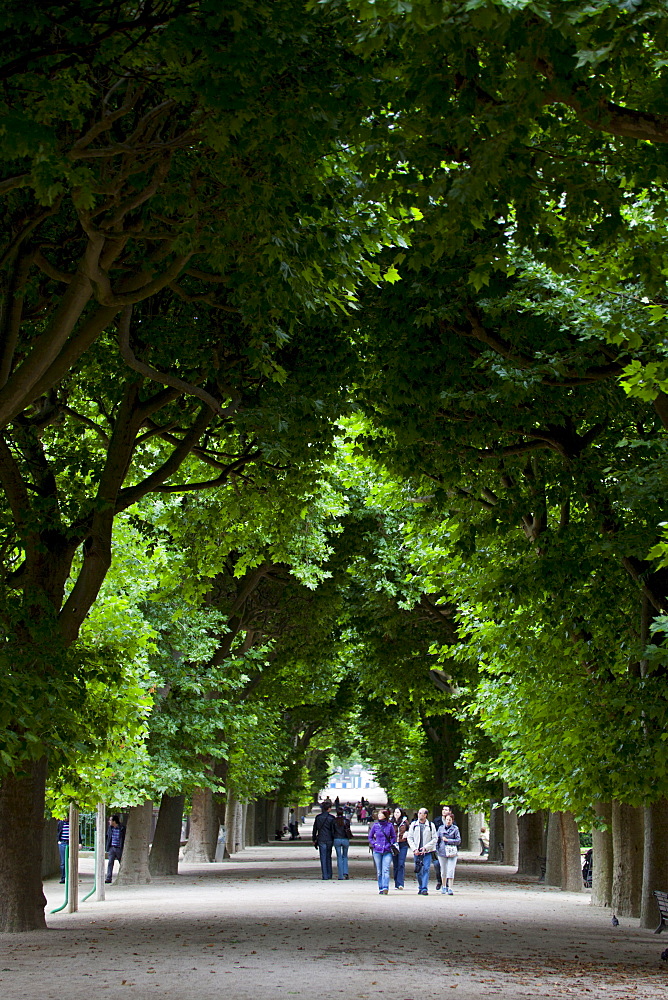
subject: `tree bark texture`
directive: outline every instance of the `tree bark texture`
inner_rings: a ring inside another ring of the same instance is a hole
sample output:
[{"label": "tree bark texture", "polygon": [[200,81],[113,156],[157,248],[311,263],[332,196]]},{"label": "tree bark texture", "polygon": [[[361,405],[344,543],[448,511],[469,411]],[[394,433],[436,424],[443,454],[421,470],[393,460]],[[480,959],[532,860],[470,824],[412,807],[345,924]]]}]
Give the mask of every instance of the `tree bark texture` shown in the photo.
[{"label": "tree bark texture", "polygon": [[592,833],[593,859],[591,904],[610,908],[612,901],[613,857],[612,819],[612,807],[611,803],[596,802],[595,807],[596,814],[607,823],[608,829],[604,831],[594,829]]},{"label": "tree bark texture", "polygon": [[644,814],[642,809],[613,800],[612,808],[613,863],[612,908],[616,916],[639,917],[641,912],[644,841]]},{"label": "tree bark texture", "polygon": [[[480,855],[480,835],[481,827],[484,826],[484,813],[469,810],[467,814],[468,818],[468,832],[467,849],[472,852]],[[463,837],[462,841],[464,845]]]},{"label": "tree bark texture", "polygon": [[2,848],[0,852],[0,932],[18,933],[46,929],[44,910],[46,903],[41,881],[45,786],[47,767],[46,757],[38,761],[25,763],[25,772],[7,775],[0,786],[0,829],[2,833]]},{"label": "tree bark texture", "polygon": [[217,840],[217,826],[212,791],[208,788],[200,788],[193,793],[189,838],[184,851],[184,861],[194,863],[209,863],[214,860]]},{"label": "tree bark texture", "polygon": [[642,891],[640,921],[640,927],[654,930],[659,925],[660,915],[653,893],[656,889],[668,891],[668,799],[664,798],[644,808],[644,846]]},{"label": "tree bark texture", "polygon": [[185,800],[185,795],[171,796],[166,794],[162,795],[157,822],[149,857],[149,871],[152,876],[165,876],[178,874],[178,863],[182,825],[182,819]]},{"label": "tree bark texture", "polygon": [[551,812],[548,819],[548,828],[546,846],[546,868],[545,885],[560,886],[562,882],[561,826],[559,813]]},{"label": "tree bark texture", "polygon": [[571,812],[559,812],[560,821],[562,864],[562,878],[561,887],[563,891],[582,892],[583,887],[579,832],[574,816]]},{"label": "tree bark texture", "polygon": [[501,806],[494,807],[491,800],[490,805],[489,849],[488,858],[490,862],[500,863],[502,860],[502,853],[500,845],[503,843],[503,822],[504,810]]},{"label": "tree bark texture", "polygon": [[148,884],[151,880],[149,868],[149,847],[153,810],[153,804],[151,800],[147,800],[141,805],[133,806],[129,809],[123,853],[116,884],[122,885]]},{"label": "tree bark texture", "polygon": [[270,842],[275,840],[276,833],[280,828],[282,831],[281,811],[277,798],[267,798],[265,801],[265,833],[263,841],[265,843]]},{"label": "tree bark texture", "polygon": [[539,859],[542,855],[544,836],[543,832],[544,818],[542,811],[534,813],[527,813],[518,817],[518,839],[519,843],[518,858],[518,874],[529,875],[539,877],[541,870],[541,863]]},{"label": "tree bark texture", "polygon": [[[464,810],[457,807],[453,807],[454,821],[459,828],[462,844],[461,850],[466,850],[468,845],[469,829],[468,813]],[[434,815],[435,818],[441,815],[440,809]]]},{"label": "tree bark texture", "polygon": [[[514,809],[510,809],[506,808],[504,812],[504,830],[503,834],[504,850],[504,856],[503,865],[517,866],[519,848],[517,815]],[[508,786],[504,783],[504,796],[509,794]]]},{"label": "tree bark texture", "polygon": [[41,875],[43,879],[59,873],[60,869],[60,863],[58,846],[57,841],[57,820],[55,818],[44,821],[42,837],[42,860]]},{"label": "tree bark texture", "polygon": [[236,832],[237,800],[233,792],[227,792],[227,802],[225,806],[225,832],[227,835],[225,843],[225,856],[228,857],[236,851]]}]

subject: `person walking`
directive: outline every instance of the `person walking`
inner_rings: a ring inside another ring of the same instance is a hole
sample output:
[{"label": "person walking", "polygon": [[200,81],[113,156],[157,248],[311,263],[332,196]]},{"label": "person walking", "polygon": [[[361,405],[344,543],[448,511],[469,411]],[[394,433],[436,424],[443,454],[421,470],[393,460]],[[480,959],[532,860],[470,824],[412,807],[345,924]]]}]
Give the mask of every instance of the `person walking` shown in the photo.
[{"label": "person walking", "polygon": [[331,803],[328,799],[321,803],[321,812],[315,819],[312,832],[313,842],[319,852],[322,880],[332,880],[332,850],[335,833],[335,825],[334,820],[329,811]]},{"label": "person walking", "polygon": [[289,809],[288,826],[291,840],[301,839],[299,835],[299,831],[297,815],[294,809]]},{"label": "person walking", "polygon": [[110,818],[106,833],[105,848],[108,858],[108,862],[105,883],[109,884],[112,880],[114,861],[121,862],[126,831],[126,827],[121,824],[119,815],[115,814]]},{"label": "person walking", "polygon": [[[441,811],[441,815],[434,820],[434,826],[437,832],[444,823],[446,815],[451,814],[454,820],[454,814],[452,809],[449,805],[444,804]],[[436,892],[440,891],[442,887],[442,878],[440,865],[437,861],[437,856],[435,853],[434,858],[436,874]]]},{"label": "person walking", "polygon": [[428,810],[424,806],[418,810],[418,818],[410,826],[407,838],[415,859],[415,871],[418,882],[418,894],[428,895],[428,885],[431,860],[431,853],[436,848],[437,834],[434,825],[428,820]]},{"label": "person walking", "polygon": [[453,816],[449,813],[445,816],[443,824],[439,828],[437,835],[437,845],[436,849],[441,873],[441,878],[443,885],[441,890],[443,894],[454,895],[452,887],[458,854],[458,848],[461,844],[460,830],[454,822]]},{"label": "person walking", "polygon": [[405,861],[409,846],[407,838],[408,830],[410,825],[407,817],[403,810],[397,806],[393,811],[391,820],[395,830],[396,838],[396,842],[393,848],[392,860],[394,885],[395,889],[400,890],[404,890],[405,878]]},{"label": "person walking", "polygon": [[66,880],[66,870],[65,863],[66,851],[69,844],[70,835],[69,834],[69,818],[57,820],[57,842],[59,851],[60,867],[60,883],[63,884]]},{"label": "person walking", "polygon": [[396,835],[394,826],[388,817],[386,809],[380,809],[376,820],[369,829],[368,838],[372,853],[377,874],[379,894],[387,895],[389,890],[390,866],[392,855],[392,846],[396,841]]},{"label": "person walking", "polygon": [[334,818],[335,829],[333,843],[336,854],[337,864],[337,876],[339,880],[349,879],[348,866],[348,852],[350,840],[352,836],[350,823],[344,812],[344,807],[338,806],[336,810],[336,815]]}]

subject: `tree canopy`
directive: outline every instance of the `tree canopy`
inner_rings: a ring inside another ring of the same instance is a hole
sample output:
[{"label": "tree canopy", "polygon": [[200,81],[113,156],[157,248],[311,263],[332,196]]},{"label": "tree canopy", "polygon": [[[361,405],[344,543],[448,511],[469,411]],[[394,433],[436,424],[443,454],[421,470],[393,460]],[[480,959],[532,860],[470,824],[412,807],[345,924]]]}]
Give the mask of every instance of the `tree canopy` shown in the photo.
[{"label": "tree canopy", "polygon": [[7,0],[0,14],[5,45],[0,61],[0,295],[0,666],[0,821],[13,837],[0,864],[0,930],[43,927],[37,836],[48,785],[49,802],[106,800],[120,805],[207,790],[222,801],[268,795],[285,803],[309,800],[335,755],[361,754],[395,799],[475,805],[511,785],[518,807],[590,814],[596,799],[648,806],[666,798],[668,559],[665,519],[668,376],[666,341],[667,14],[649,0],[277,0],[273,3],[177,0],[23,4]]}]

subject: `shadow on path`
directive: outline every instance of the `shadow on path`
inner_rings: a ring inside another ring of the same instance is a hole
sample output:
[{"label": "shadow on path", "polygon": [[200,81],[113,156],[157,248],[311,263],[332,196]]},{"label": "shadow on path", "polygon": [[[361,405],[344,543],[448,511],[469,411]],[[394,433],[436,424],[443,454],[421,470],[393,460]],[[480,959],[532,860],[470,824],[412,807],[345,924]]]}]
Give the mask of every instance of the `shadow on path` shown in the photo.
[{"label": "shadow on path", "polygon": [[[49,916],[50,932],[6,937],[0,941],[0,997],[4,1000],[87,1000],[109,992],[138,999],[169,996],[169,1000],[256,1000],[267,997],[370,998],[386,994],[394,1000],[416,1000],[454,991],[463,1000],[492,996],[560,998],[578,995],[594,998],[665,998],[668,970],[658,957],[666,942],[627,920],[613,930],[608,911],[589,906],[588,895],[562,893],[466,855],[458,866],[455,897],[431,893],[418,897],[409,862],[405,891],[379,897],[366,845],[357,842],[351,849],[351,880],[321,882],[316,853],[307,841],[250,848],[225,863],[205,866],[184,865],[179,877],[155,879],[149,886],[110,887],[105,903],[86,902],[78,914]],[[59,902],[62,886],[47,884],[51,906]]]}]

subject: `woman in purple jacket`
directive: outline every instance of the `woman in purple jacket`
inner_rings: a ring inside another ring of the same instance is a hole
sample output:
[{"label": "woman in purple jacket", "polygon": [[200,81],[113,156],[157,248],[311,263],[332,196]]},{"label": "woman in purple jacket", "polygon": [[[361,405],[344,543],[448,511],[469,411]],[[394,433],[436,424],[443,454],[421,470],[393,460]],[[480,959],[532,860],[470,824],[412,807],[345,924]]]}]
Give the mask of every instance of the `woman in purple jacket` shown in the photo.
[{"label": "woman in purple jacket", "polygon": [[392,854],[392,846],[396,841],[396,834],[395,829],[388,817],[386,810],[382,809],[378,813],[378,820],[374,822],[369,831],[368,838],[377,872],[379,894],[387,895],[389,889],[390,869]]}]

